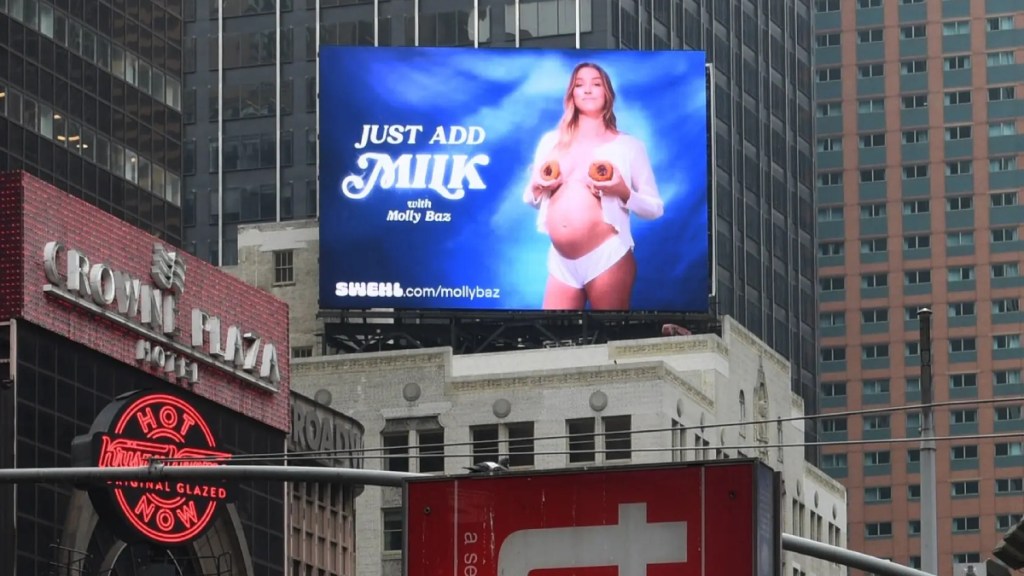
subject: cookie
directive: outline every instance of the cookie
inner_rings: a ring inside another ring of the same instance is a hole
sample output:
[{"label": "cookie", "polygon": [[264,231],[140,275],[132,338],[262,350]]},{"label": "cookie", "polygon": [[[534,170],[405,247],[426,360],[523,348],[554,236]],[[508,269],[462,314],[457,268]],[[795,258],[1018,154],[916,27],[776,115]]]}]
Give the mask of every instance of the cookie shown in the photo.
[{"label": "cookie", "polygon": [[595,161],[590,166],[588,173],[589,176],[592,180],[600,182],[610,181],[614,174],[614,169],[611,163],[606,161]]},{"label": "cookie", "polygon": [[560,175],[560,168],[559,163],[554,159],[543,164],[540,171],[541,176],[545,180],[556,180]]}]

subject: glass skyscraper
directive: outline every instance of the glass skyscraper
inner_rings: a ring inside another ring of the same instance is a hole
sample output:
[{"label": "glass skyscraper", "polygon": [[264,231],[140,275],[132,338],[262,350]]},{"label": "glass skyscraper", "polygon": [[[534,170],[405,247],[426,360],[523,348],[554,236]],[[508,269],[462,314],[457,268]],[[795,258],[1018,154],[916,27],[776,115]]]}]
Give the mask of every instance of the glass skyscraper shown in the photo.
[{"label": "glass skyscraper", "polygon": [[145,0],[0,0],[0,170],[22,169],[133,224],[178,246],[182,241],[181,205],[182,121],[182,21],[180,0],[161,1]]}]

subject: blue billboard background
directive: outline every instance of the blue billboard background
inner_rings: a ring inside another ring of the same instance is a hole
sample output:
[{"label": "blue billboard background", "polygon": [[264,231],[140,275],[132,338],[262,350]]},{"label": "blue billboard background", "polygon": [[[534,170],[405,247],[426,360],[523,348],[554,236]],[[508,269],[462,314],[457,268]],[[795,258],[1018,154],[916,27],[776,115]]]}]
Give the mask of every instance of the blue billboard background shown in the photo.
[{"label": "blue billboard background", "polygon": [[[540,136],[554,129],[563,113],[562,100],[575,64],[592,61],[607,70],[616,92],[615,109],[619,129],[645,143],[665,212],[653,221],[630,216],[637,270],[630,310],[706,312],[709,292],[707,113],[705,53],[692,51],[636,52],[620,51],[355,47],[323,46],[320,53],[320,307],[327,309],[378,308],[540,310],[547,276],[548,236],[537,231],[537,210],[522,201]],[[381,144],[362,144],[368,126],[389,127]],[[458,155],[463,158],[455,185],[448,187]]]}]

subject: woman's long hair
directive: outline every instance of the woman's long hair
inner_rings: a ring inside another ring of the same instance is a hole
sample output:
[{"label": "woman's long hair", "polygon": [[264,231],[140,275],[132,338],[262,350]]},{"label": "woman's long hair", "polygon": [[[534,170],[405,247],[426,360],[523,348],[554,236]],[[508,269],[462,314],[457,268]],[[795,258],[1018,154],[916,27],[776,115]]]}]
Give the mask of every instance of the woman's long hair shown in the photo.
[{"label": "woman's long hair", "polygon": [[601,77],[605,94],[605,100],[603,114],[604,127],[613,132],[617,132],[617,122],[613,109],[615,98],[615,92],[609,75],[603,68],[593,62],[582,62],[575,67],[570,77],[568,86],[563,103],[564,113],[558,124],[558,131],[559,135],[557,147],[561,149],[568,148],[575,136],[579,122],[579,114],[574,101],[574,90],[578,73],[585,68],[591,68],[597,71]]}]

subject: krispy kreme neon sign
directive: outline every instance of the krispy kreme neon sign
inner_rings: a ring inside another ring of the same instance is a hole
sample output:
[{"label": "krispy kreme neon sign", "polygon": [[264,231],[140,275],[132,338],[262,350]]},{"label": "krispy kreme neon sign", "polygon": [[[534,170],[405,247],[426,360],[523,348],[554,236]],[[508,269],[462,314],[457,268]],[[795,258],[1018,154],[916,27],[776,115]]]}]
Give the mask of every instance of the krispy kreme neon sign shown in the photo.
[{"label": "krispy kreme neon sign", "polygon": [[[229,453],[216,449],[216,441],[209,426],[193,406],[180,398],[166,394],[151,393],[141,395],[133,394],[109,405],[97,419],[89,436],[75,439],[76,460],[84,458],[87,446],[89,465],[101,467],[145,467],[153,460],[161,460],[168,466],[216,466],[232,457]],[[169,545],[191,541],[203,533],[214,519],[218,506],[229,497],[229,490],[222,484],[160,480],[156,481],[113,481],[89,488],[90,498],[102,517],[110,520],[117,534],[127,541],[143,539]]]}]

